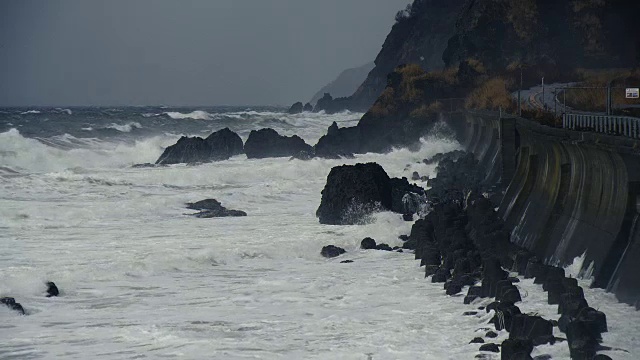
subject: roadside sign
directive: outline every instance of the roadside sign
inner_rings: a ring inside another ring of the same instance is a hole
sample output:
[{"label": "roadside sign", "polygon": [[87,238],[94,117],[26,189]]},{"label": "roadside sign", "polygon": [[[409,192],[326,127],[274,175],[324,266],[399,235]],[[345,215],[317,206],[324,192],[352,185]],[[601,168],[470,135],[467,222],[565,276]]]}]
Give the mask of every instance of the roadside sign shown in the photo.
[{"label": "roadside sign", "polygon": [[626,91],[626,98],[631,99],[638,99],[640,96],[640,88],[627,88]]}]

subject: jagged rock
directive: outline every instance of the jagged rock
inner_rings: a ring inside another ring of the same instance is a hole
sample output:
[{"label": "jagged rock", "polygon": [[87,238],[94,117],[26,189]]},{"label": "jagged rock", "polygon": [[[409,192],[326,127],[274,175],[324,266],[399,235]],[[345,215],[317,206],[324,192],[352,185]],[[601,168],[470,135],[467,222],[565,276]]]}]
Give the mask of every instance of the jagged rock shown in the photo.
[{"label": "jagged rock", "polygon": [[470,344],[478,343],[482,343],[486,342],[480,337],[476,337],[470,341]]},{"label": "jagged rock", "polygon": [[268,128],[251,131],[244,147],[245,152],[248,158],[290,157],[298,154],[301,152],[313,153],[313,148],[304,142],[304,140],[295,135],[290,137],[279,135],[275,130]]},{"label": "jagged rock", "polygon": [[411,180],[412,179],[414,181],[420,180],[420,176],[418,172],[416,171],[415,170],[412,174]]},{"label": "jagged rock", "polygon": [[46,297],[55,297],[59,295],[59,290],[54,282],[48,282],[46,283],[47,287],[47,293]]},{"label": "jagged rock", "polygon": [[378,209],[389,209],[391,205],[391,188],[388,176],[379,164],[372,163],[366,164],[346,165],[333,168],[327,178],[327,182],[322,193],[321,203],[316,213],[321,224],[344,225],[361,223],[365,218]]},{"label": "jagged rock", "polygon": [[488,338],[497,338],[498,336],[499,335],[495,332],[493,331],[489,331],[484,335]]},{"label": "jagged rock", "polygon": [[316,155],[323,158],[330,158],[351,157],[360,151],[360,130],[356,127],[339,128],[336,122],[333,122],[329,128],[327,134],[321,137],[318,142],[314,147]]},{"label": "jagged rock", "polygon": [[376,247],[377,245],[375,240],[371,238],[367,237],[361,241],[361,248],[364,249],[376,249]]},{"label": "jagged rock", "polygon": [[337,247],[333,245],[329,245],[322,248],[321,253],[322,256],[327,258],[331,258],[336,257],[346,252],[345,250],[339,247]]},{"label": "jagged rock", "polygon": [[313,107],[310,103],[306,103],[303,108],[303,111],[306,112],[311,112],[313,111]]},{"label": "jagged rock", "polygon": [[409,240],[409,236],[407,235],[401,235],[397,237],[399,238],[397,239],[399,239],[404,242],[408,241]]},{"label": "jagged rock", "polygon": [[26,314],[24,309],[21,304],[16,302],[14,298],[10,297],[4,297],[0,298],[0,304],[4,304],[5,305],[12,310],[14,310],[18,312],[23,315],[25,315]]},{"label": "jagged rock", "polygon": [[379,243],[376,247],[377,250],[388,251],[393,251],[393,250],[388,244],[382,243],[380,245]]},{"label": "jagged rock", "polygon": [[402,217],[404,221],[409,222],[413,221],[414,220],[413,218],[413,214],[403,214]]},{"label": "jagged rock", "polygon": [[344,260],[339,263],[352,263],[355,261],[351,260]]},{"label": "jagged rock", "polygon": [[298,114],[303,112],[304,108],[302,102],[296,102],[289,108],[288,113],[291,114]]},{"label": "jagged rock", "polygon": [[192,215],[198,218],[204,218],[227,217],[233,217],[248,216],[244,211],[226,209],[226,208],[222,206],[220,202],[214,199],[206,199],[193,203],[187,203],[187,208],[194,210],[200,210],[200,212]]},{"label": "jagged rock", "polygon": [[334,98],[328,93],[324,93],[324,96],[317,101],[316,105],[312,111],[317,112],[323,111],[327,114],[331,114],[347,110],[350,108],[349,99],[347,98]]},{"label": "jagged rock", "polygon": [[242,139],[235,133],[228,128],[226,128],[213,133],[205,139],[198,137],[181,137],[176,144],[166,148],[163,153],[156,162],[156,164],[198,163],[226,160],[233,156],[244,153]]},{"label": "jagged rock", "polygon": [[405,214],[418,214],[422,209],[422,205],[426,203],[426,199],[424,196],[424,189],[418,186],[409,183],[407,179],[403,177],[404,178],[394,178],[390,179],[390,183],[392,194],[392,199],[391,210],[398,213]]},{"label": "jagged rock", "polygon": [[381,210],[390,210],[401,213],[406,213],[402,198],[410,191],[420,191],[421,188],[409,185],[405,179],[390,179],[381,166],[375,163],[359,164],[353,165],[345,165],[332,168],[323,191],[321,202],[316,214],[320,218],[320,223],[336,225],[358,224],[364,222],[373,212]]}]

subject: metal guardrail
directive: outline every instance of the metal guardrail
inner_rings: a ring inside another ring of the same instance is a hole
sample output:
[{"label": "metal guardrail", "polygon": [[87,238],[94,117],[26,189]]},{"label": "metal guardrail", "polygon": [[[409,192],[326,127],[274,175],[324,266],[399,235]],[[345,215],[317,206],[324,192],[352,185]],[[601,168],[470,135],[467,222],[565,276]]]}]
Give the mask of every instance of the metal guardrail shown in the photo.
[{"label": "metal guardrail", "polygon": [[578,114],[563,114],[563,128],[568,129],[582,131],[593,131],[613,135],[618,135],[638,139],[640,138],[640,118],[627,117],[621,116],[613,116]]}]

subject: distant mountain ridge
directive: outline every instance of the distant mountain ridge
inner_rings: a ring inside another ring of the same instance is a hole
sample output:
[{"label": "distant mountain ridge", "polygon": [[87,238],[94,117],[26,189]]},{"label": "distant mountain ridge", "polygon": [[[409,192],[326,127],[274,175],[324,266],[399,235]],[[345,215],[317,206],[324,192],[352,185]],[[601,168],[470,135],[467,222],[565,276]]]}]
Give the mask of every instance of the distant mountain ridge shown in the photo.
[{"label": "distant mountain ridge", "polygon": [[316,104],[318,100],[322,98],[325,93],[329,93],[334,97],[344,97],[351,96],[366,79],[370,71],[374,68],[375,64],[371,62],[361,66],[345,70],[339,74],[337,78],[320,89],[313,97],[310,101],[311,104]]}]

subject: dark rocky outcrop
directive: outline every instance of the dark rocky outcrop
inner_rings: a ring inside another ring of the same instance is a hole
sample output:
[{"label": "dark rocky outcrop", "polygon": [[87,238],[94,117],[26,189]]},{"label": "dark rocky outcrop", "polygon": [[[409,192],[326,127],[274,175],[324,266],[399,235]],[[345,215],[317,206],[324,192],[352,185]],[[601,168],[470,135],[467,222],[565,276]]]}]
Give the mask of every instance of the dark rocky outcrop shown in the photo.
[{"label": "dark rocky outcrop", "polygon": [[336,257],[346,252],[345,250],[339,247],[332,245],[327,245],[322,248],[321,253],[322,256],[327,258],[331,258]]},{"label": "dark rocky outcrop", "polygon": [[313,105],[310,103],[306,103],[303,108],[303,112],[312,112],[313,110]]},{"label": "dark rocky outcrop", "polygon": [[500,352],[500,349],[498,345],[493,343],[483,344],[479,349],[481,351],[492,352],[496,353]]},{"label": "dark rocky outcrop", "polygon": [[4,304],[6,306],[10,309],[16,311],[21,314],[24,315],[26,314],[24,309],[21,304],[16,302],[14,298],[10,297],[3,297],[1,298],[0,299],[0,304]]},{"label": "dark rocky outcrop", "polygon": [[323,97],[318,100],[313,110],[315,112],[319,112],[323,111],[327,114],[332,114],[344,111],[349,109],[349,98],[333,98],[330,93],[325,93]]},{"label": "dark rocky outcrop", "polygon": [[59,294],[59,290],[55,283],[53,282],[48,282],[46,283],[47,287],[47,297],[57,297]]},{"label": "dark rocky outcrop", "polygon": [[243,211],[226,209],[226,208],[222,206],[220,202],[214,199],[207,199],[192,203],[187,203],[187,209],[198,210],[201,212],[192,215],[199,218],[229,217],[234,217],[247,216],[246,212]]},{"label": "dark rocky outcrop", "polygon": [[298,154],[302,152],[313,153],[313,148],[305,143],[303,139],[295,135],[289,137],[278,134],[275,130],[268,128],[251,131],[244,147],[245,152],[248,158],[290,157]]},{"label": "dark rocky outcrop", "polygon": [[365,164],[347,165],[332,168],[327,178],[327,182],[322,192],[322,199],[316,214],[322,224],[343,225],[360,223],[369,215],[376,210],[391,209],[391,190],[390,179],[382,167],[374,163]]},{"label": "dark rocky outcrop", "polygon": [[376,249],[376,247],[377,245],[375,240],[371,238],[367,237],[361,241],[361,248],[366,250],[369,249]]},{"label": "dark rocky outcrop", "polygon": [[[435,100],[441,98],[453,98],[463,96],[475,85],[474,79],[461,80],[457,71],[452,77],[434,76],[427,74],[417,65],[399,66],[389,75],[385,90],[369,110],[354,127],[334,128],[332,132],[322,137],[315,146],[317,156],[325,157],[335,157],[344,154],[364,153],[371,152],[382,153],[390,151],[396,147],[420,148],[420,138],[427,134],[439,120],[438,112],[442,104]],[[331,101],[327,96],[327,102]]]},{"label": "dark rocky outcrop", "polygon": [[403,202],[406,194],[413,194],[413,191],[424,192],[421,188],[411,185],[404,179],[390,179],[382,167],[375,163],[346,165],[333,168],[327,178],[327,182],[322,192],[322,199],[316,214],[322,224],[340,225],[365,223],[369,215],[376,211],[383,210],[390,210],[400,213],[407,213],[410,206]]},{"label": "dark rocky outcrop", "polygon": [[243,146],[242,139],[228,128],[226,128],[213,133],[205,139],[198,137],[181,137],[176,144],[166,148],[161,156],[156,162],[156,164],[199,163],[226,160],[233,156],[243,153]]},{"label": "dark rocky outcrop", "polygon": [[304,108],[302,102],[296,102],[289,108],[288,113],[291,114],[298,114],[303,112],[304,110]]},{"label": "dark rocky outcrop", "polygon": [[318,142],[314,147],[316,156],[324,158],[331,158],[350,157],[360,152],[360,128],[354,127],[339,128],[337,124],[334,121],[329,128],[327,134],[321,137]]}]

